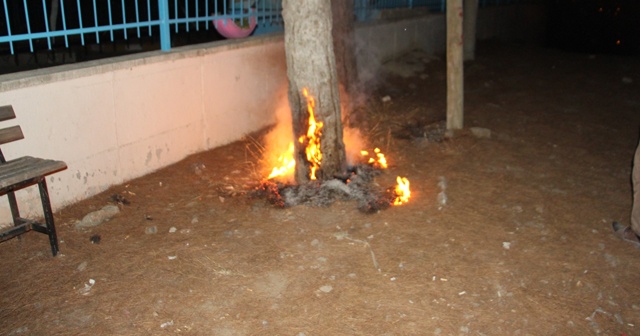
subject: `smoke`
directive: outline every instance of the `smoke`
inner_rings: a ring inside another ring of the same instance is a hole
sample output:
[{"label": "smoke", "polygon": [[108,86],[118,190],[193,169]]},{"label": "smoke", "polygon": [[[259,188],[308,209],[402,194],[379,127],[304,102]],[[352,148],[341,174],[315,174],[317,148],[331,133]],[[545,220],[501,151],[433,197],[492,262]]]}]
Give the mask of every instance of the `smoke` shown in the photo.
[{"label": "smoke", "polygon": [[349,128],[345,127],[343,130],[343,140],[345,144],[345,149],[346,153],[347,163],[350,166],[354,166],[360,161],[361,155],[360,150],[367,148],[364,139],[361,134],[360,130],[356,128]]}]

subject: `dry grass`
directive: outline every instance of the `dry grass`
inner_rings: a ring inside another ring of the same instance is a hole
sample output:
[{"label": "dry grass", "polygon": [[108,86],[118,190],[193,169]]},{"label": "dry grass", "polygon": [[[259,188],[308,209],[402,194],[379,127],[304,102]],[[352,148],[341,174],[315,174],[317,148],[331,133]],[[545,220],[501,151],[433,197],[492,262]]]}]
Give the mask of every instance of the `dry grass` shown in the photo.
[{"label": "dry grass", "polygon": [[[629,162],[637,133],[638,115],[630,112],[638,98],[636,88],[605,79],[622,68],[640,70],[638,61],[601,58],[595,59],[543,50],[489,45],[469,79],[467,124],[491,129],[491,139],[478,139],[466,132],[440,143],[395,138],[393,133],[412,123],[443,119],[442,70],[435,61],[425,70],[433,80],[405,79],[387,83],[397,91],[389,105],[381,103],[384,87],[367,103],[368,135],[393,161],[393,166],[375,182],[386,186],[397,174],[410,177],[413,198],[408,204],[369,215],[359,212],[351,202],[338,202],[327,208],[301,206],[279,210],[245,193],[262,178],[262,160],[266,149],[261,135],[190,157],[177,164],[82,201],[56,214],[63,255],[51,258],[46,237],[33,232],[1,244],[3,296],[0,300],[1,335],[152,335],[165,333],[203,335],[443,335],[636,334],[640,317],[635,287],[640,261],[638,251],[616,240],[608,231],[611,219],[625,219],[630,205],[628,185]],[[110,202],[113,194],[124,194],[131,204],[121,206],[122,214],[93,229],[75,230],[74,221]],[[441,177],[446,180],[447,204],[437,203]],[[602,94],[596,102],[590,99],[603,91],[616,93],[616,100]],[[620,111],[619,118],[604,118],[604,110]],[[99,245],[89,242],[92,235],[102,236]],[[590,78],[602,78],[597,87],[590,84]],[[144,234],[148,227],[156,227],[156,234]],[[512,62],[526,63],[519,67],[504,67]],[[581,113],[561,114],[570,108]],[[91,278],[96,283],[86,290]],[[495,85],[483,85],[490,78]]]}]

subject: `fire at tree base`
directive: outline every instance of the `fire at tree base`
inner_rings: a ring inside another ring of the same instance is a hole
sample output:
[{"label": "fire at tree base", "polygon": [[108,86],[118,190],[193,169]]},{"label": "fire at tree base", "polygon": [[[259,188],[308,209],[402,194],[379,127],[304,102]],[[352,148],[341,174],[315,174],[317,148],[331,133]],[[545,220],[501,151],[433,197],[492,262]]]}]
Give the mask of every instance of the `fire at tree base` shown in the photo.
[{"label": "fire at tree base", "polygon": [[359,164],[349,169],[345,176],[323,181],[311,181],[307,184],[299,185],[287,184],[272,180],[264,180],[252,193],[253,198],[264,198],[270,203],[277,207],[284,208],[301,205],[324,207],[329,206],[337,201],[356,201],[359,210],[365,213],[374,213],[394,205],[400,195],[393,187],[382,191],[374,182],[374,178],[381,174],[380,170],[371,165],[365,164]]}]

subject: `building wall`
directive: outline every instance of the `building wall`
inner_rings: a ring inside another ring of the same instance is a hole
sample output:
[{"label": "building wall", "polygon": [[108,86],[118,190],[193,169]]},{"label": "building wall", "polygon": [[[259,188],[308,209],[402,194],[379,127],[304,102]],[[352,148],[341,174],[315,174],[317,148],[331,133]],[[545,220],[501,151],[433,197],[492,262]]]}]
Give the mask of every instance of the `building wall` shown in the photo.
[{"label": "building wall", "polygon": [[[14,123],[21,125],[26,138],[2,147],[7,158],[29,155],[66,161],[69,168],[48,178],[52,203],[55,210],[96,194],[110,187],[147,174],[176,162],[191,154],[211,149],[240,139],[245,135],[275,123],[275,106],[286,94],[287,81],[283,38],[281,33],[242,40],[216,42],[194,46],[177,48],[169,52],[153,52],[0,76],[0,105],[12,104],[18,117]],[[433,54],[443,53],[446,45],[444,15],[430,14],[425,16],[381,21],[356,26],[358,67],[363,81],[373,77],[383,62],[417,47]],[[481,38],[501,36],[511,37],[516,20],[495,20],[505,15],[516,15],[512,5],[480,10],[478,33]],[[23,215],[39,216],[41,212],[36,188],[31,187],[17,194]],[[4,195],[0,200],[0,223],[10,222],[10,213]]]},{"label": "building wall", "polygon": [[[156,52],[0,76],[0,105],[13,104],[18,119],[10,124],[21,124],[26,139],[2,146],[7,159],[29,155],[66,161],[69,168],[48,178],[52,203],[56,209],[96,194],[112,186],[146,174],[176,162],[191,154],[232,142],[275,121],[273,99],[286,90],[286,74],[282,36],[269,36],[240,42],[234,41],[178,49],[169,53]],[[18,193],[23,214],[41,214],[37,188],[31,187]],[[0,202],[0,222],[8,222],[10,218],[7,202]]]}]

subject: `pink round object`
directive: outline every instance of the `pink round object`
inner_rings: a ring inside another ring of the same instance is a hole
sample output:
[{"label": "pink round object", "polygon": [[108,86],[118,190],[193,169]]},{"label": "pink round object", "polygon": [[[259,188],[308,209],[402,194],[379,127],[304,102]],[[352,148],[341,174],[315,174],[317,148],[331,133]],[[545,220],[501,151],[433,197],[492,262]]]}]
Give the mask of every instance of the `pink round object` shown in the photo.
[{"label": "pink round object", "polygon": [[214,25],[219,33],[226,38],[243,38],[248,36],[252,33],[255,28],[257,24],[257,20],[255,16],[251,16],[249,19],[249,27],[244,28],[238,25],[233,19],[219,19],[213,21]]}]

